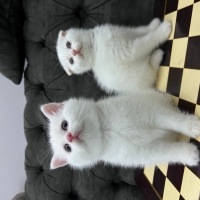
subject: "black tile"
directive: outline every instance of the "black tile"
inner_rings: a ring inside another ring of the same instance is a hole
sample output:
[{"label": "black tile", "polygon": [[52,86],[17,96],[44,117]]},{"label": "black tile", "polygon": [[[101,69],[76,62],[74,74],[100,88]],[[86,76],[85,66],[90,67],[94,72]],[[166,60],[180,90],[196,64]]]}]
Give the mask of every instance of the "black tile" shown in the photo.
[{"label": "black tile", "polygon": [[199,2],[200,0],[194,0],[194,3]]},{"label": "black tile", "polygon": [[163,19],[164,17],[165,8],[165,4],[166,0],[155,0],[154,9],[154,17],[157,18]]},{"label": "black tile", "polygon": [[155,169],[153,181],[153,186],[160,196],[161,198],[163,197],[165,182],[166,178],[159,168],[157,167],[155,167]]},{"label": "black tile", "polygon": [[200,105],[200,85],[199,88],[197,100],[197,104]]},{"label": "black tile", "polygon": [[181,196],[183,195],[180,195],[179,200],[186,200]]},{"label": "black tile", "polygon": [[134,178],[141,191],[145,198],[145,200],[160,200],[160,199],[157,194],[154,190],[152,186],[147,178],[143,172],[143,170],[141,169],[135,169],[135,176]]},{"label": "black tile", "polygon": [[[188,166],[189,169],[199,178],[200,178],[200,163],[199,161],[199,165],[194,167],[190,167]],[[198,147],[200,153],[200,142],[192,138],[191,137],[190,142],[194,144]]]},{"label": "black tile", "polygon": [[190,37],[188,40],[188,44],[186,53],[185,66],[187,68],[196,69],[200,69],[200,36],[196,36],[194,37]]},{"label": "black tile", "polygon": [[161,47],[164,52],[163,59],[161,65],[165,66],[169,66],[170,62],[171,53],[172,47],[172,45],[173,41],[171,40],[169,40]]},{"label": "black tile", "polygon": [[182,180],[184,171],[184,165],[172,165],[168,167],[167,176],[171,183],[175,186],[178,191],[182,190],[181,189]]},{"label": "black tile", "polygon": [[167,14],[176,10],[177,10],[178,6],[178,0],[167,0],[165,12],[165,14]]},{"label": "black tile", "polygon": [[186,7],[182,9],[178,10],[177,15],[176,24],[175,29],[174,38],[178,38],[187,37],[189,33],[191,18],[192,11],[193,9],[193,5]]},{"label": "black tile", "polygon": [[167,88],[167,92],[173,95],[178,97],[180,92],[181,83],[182,79],[183,69],[179,68],[176,68],[170,67],[168,77]]},{"label": "black tile", "polygon": [[196,111],[195,110],[196,104],[194,104],[185,100],[181,99],[179,99],[178,107],[183,111],[185,111],[192,114]]}]

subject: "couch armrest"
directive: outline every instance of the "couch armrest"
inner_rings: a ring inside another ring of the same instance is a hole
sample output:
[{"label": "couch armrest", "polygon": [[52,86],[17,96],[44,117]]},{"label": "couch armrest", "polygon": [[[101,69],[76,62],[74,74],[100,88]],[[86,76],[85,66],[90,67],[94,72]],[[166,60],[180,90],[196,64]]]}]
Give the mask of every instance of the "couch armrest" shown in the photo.
[{"label": "couch armrest", "polygon": [[23,30],[24,18],[24,13],[22,5],[22,0],[0,0],[0,73],[12,81],[16,84],[20,84],[22,78],[24,67],[25,54],[24,51]]},{"label": "couch armrest", "polygon": [[15,195],[12,200],[26,200],[25,193],[20,193],[16,195]]}]

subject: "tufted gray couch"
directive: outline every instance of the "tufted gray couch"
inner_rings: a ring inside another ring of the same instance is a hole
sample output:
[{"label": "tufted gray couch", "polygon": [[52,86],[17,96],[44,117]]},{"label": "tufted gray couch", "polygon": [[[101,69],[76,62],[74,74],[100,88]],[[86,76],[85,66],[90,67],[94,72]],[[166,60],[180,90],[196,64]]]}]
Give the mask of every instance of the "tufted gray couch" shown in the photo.
[{"label": "tufted gray couch", "polygon": [[[67,99],[71,97],[82,97],[98,99],[106,95],[104,92],[99,89],[93,78],[92,73],[85,74],[82,76],[67,76],[59,63],[56,55],[55,46],[56,41],[59,30],[63,30],[73,27],[91,28],[98,24],[107,23],[129,25],[135,25],[146,24],[153,18],[154,0],[47,0],[0,0],[0,72],[16,84],[20,83],[24,74],[25,93],[27,101],[24,113],[24,127],[27,144],[25,152],[25,167],[27,178],[25,185],[25,193],[17,196],[13,199],[20,200],[92,200],[132,200],[143,199],[141,193],[134,180],[134,169],[122,169],[110,166],[106,166],[102,163],[91,169],[80,171],[74,171],[68,167],[64,167],[56,170],[49,170],[49,164],[51,156],[49,151],[48,134],[46,120],[39,109],[40,105],[49,102],[59,102]],[[23,69],[25,56],[28,62],[27,66]]]}]

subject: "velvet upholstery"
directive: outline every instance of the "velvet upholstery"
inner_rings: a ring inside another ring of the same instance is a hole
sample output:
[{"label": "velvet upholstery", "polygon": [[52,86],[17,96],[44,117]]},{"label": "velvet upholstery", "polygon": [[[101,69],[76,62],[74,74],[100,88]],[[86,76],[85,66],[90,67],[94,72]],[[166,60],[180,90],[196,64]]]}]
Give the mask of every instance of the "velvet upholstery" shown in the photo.
[{"label": "velvet upholstery", "polygon": [[[154,0],[55,0],[23,0],[23,8],[25,15],[25,19],[23,31],[25,49],[25,53],[28,63],[24,72],[25,86],[25,93],[27,101],[24,113],[24,126],[27,145],[25,152],[25,168],[27,176],[25,187],[25,195],[27,200],[102,200],[136,200],[142,199],[142,195],[139,189],[135,186],[134,175],[134,169],[125,169],[109,166],[102,163],[90,169],[81,171],[73,170],[68,166],[53,170],[49,170],[49,165],[51,157],[51,153],[49,150],[49,140],[48,135],[47,120],[42,114],[39,108],[42,104],[50,102],[61,102],[72,97],[79,97],[92,98],[96,100],[105,96],[105,92],[101,91],[94,80],[92,73],[87,73],[81,76],[74,75],[69,77],[64,71],[60,65],[56,53],[55,46],[59,30],[65,30],[71,27],[77,27],[90,28],[103,23],[107,23],[123,25],[139,25],[149,23],[153,17]],[[5,66],[10,67],[9,63]]]}]

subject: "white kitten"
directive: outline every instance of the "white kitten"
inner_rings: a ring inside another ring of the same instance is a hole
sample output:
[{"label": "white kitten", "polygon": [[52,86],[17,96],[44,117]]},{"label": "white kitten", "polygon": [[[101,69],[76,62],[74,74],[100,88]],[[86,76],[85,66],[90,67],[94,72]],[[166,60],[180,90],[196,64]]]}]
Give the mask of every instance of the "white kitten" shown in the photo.
[{"label": "white kitten", "polygon": [[171,23],[167,21],[160,23],[160,19],[155,19],[147,26],[143,26],[136,28],[108,25],[104,25],[98,26],[92,29],[77,29],[73,28],[66,31],[60,31],[59,34],[57,44],[57,52],[59,60],[68,75],[75,74],[81,74],[90,70],[92,70],[100,87],[108,92],[129,93],[136,90],[141,90],[152,88],[154,85],[157,73],[163,54],[162,50],[159,49],[155,50],[160,44],[167,40],[171,31]]},{"label": "white kitten", "polygon": [[200,121],[198,117],[193,115],[182,113],[178,108],[174,106],[169,95],[152,91],[138,93],[134,95],[109,98],[95,102],[91,100],[77,99],[71,99],[62,103],[52,103],[41,106],[41,109],[45,116],[49,118],[50,122],[49,127],[50,141],[53,152],[53,156],[51,162],[51,170],[68,164],[74,168],[80,169],[94,165],[100,161],[103,161],[112,165],[129,167],[136,166],[152,165],[162,163],[181,163],[193,166],[198,164],[199,158],[199,153],[197,147],[190,143],[177,141],[175,131],[180,132],[190,137],[197,137],[200,133]]}]

